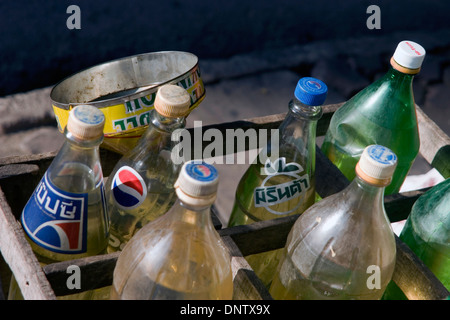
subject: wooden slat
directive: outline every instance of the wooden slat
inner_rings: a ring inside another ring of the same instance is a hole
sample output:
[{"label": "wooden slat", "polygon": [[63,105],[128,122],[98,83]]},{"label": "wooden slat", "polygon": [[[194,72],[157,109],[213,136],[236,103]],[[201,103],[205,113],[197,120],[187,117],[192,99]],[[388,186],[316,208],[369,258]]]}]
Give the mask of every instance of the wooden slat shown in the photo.
[{"label": "wooden slat", "polygon": [[441,173],[446,178],[450,177],[450,139],[423,111],[419,106],[416,106],[419,129],[420,140],[421,142],[419,151],[423,158]]},{"label": "wooden slat", "polygon": [[[43,270],[54,291],[57,296],[67,295],[104,287],[112,284],[113,272],[120,252],[113,253],[60,262],[51,264],[43,267]],[[70,275],[67,272],[69,266],[78,266],[80,269],[80,289],[68,289],[66,282]]]},{"label": "wooden slat", "polygon": [[18,223],[16,219],[10,211],[9,206],[2,190],[0,188],[0,250],[5,260],[14,274],[22,293],[24,299],[37,300],[49,300],[56,298],[42,270],[42,269],[24,235],[22,228]]},{"label": "wooden slat", "polygon": [[222,237],[222,238],[229,251],[232,258],[231,263],[233,278],[233,300],[271,300],[272,298],[267,289],[262,282],[256,275],[242,254],[237,246],[231,238],[227,236]]},{"label": "wooden slat", "polygon": [[445,287],[414,253],[410,248],[397,237],[396,236],[397,254],[396,264],[393,276],[393,280],[404,293],[409,300],[443,300],[450,296],[449,292]]},{"label": "wooden slat", "polygon": [[[18,278],[25,277],[29,285],[22,285],[25,297],[35,299],[54,299],[54,294],[48,282],[50,282],[57,295],[72,293],[65,284],[68,276],[66,271],[68,265],[75,263],[79,264],[82,274],[88,274],[82,287],[90,289],[110,284],[117,256],[113,255],[104,255],[54,264],[44,267],[44,273],[40,267],[23,235],[23,231],[11,211],[8,201],[21,197],[26,202],[31,192],[24,187],[25,181],[29,186],[31,181],[38,181],[54,158],[55,152],[46,154],[14,157],[0,159],[0,187],[7,192],[0,194],[0,246],[4,258]],[[234,253],[234,275],[235,283],[238,287],[238,295],[241,299],[258,298],[266,299],[271,297],[260,287],[261,283],[243,257],[250,254],[280,248],[285,244],[286,238],[298,215],[255,223],[251,225],[222,229],[218,231]],[[440,299],[445,292],[432,278],[428,269],[417,261],[417,257],[406,249],[397,238],[397,247],[399,258],[394,277],[402,289],[415,281],[419,281],[425,293],[418,298],[433,298]],[[448,158],[450,153],[449,138],[418,108],[418,115],[421,138],[421,155],[429,162],[438,166],[441,173],[448,171]],[[323,198],[344,189],[349,183],[336,167],[328,161],[318,147],[316,147],[316,167],[317,191]],[[399,221],[407,217],[415,200],[427,190],[423,189],[402,194],[390,195],[385,198],[385,207],[391,222]],[[278,128],[286,114],[280,114],[208,126],[201,129],[216,128],[223,132],[228,129],[247,128]],[[332,115],[342,104],[324,106],[324,116],[318,121],[317,136],[324,135]],[[121,155],[102,149],[102,164],[105,176],[109,173]],[[15,211],[19,213],[23,204],[19,200],[20,205]],[[221,229],[218,222],[216,228]],[[21,261],[19,267],[17,258]],[[415,275],[410,277],[412,271]]]}]

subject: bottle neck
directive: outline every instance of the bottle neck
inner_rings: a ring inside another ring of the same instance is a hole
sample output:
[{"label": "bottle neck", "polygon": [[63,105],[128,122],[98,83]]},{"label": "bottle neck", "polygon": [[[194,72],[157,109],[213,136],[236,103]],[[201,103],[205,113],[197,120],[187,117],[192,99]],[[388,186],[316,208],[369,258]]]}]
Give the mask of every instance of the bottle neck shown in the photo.
[{"label": "bottle neck", "polygon": [[150,124],[152,125],[159,130],[164,131],[170,133],[175,130],[175,129],[180,128],[185,126],[185,117],[177,117],[173,118],[169,117],[166,117],[160,114],[154,109],[150,112]]},{"label": "bottle neck", "polygon": [[173,131],[179,128],[181,129],[185,127],[186,122],[184,117],[172,118],[163,116],[154,109],[150,111],[149,122],[149,126],[139,140],[136,146],[125,155],[127,157],[132,157],[136,156],[136,153],[142,153],[147,154],[151,152],[157,154],[163,149],[171,150],[173,142],[171,138]]},{"label": "bottle neck", "polygon": [[361,177],[357,174],[353,181],[348,187],[350,194],[354,196],[356,201],[363,206],[367,206],[367,208],[384,208],[383,201],[384,203],[384,192],[385,186],[380,184],[374,184],[370,183]]},{"label": "bottle neck", "polygon": [[103,136],[97,139],[91,140],[82,140],[75,138],[66,128],[65,132],[66,140],[47,170],[50,180],[58,187],[62,189],[71,188],[72,192],[78,192],[82,193],[87,192],[100,185],[103,179],[102,169],[100,160],[99,147],[103,140]]},{"label": "bottle neck", "polygon": [[279,128],[279,157],[286,157],[288,162],[293,161],[302,165],[311,178],[314,174],[315,168],[315,157],[316,135],[317,122],[322,115],[322,106],[309,106],[302,103],[295,98],[289,102],[289,110],[284,120]]},{"label": "bottle neck", "polygon": [[413,76],[419,73],[420,72],[420,68],[414,69],[407,68],[402,66],[395,61],[393,57],[392,57],[390,61],[392,68],[403,74],[411,75]]},{"label": "bottle neck", "polygon": [[396,84],[394,85],[400,89],[397,90],[403,90],[401,91],[407,90],[412,92],[412,85],[414,77],[416,73],[411,73],[407,71],[412,69],[408,69],[392,63],[393,59],[391,59],[391,66],[389,70],[386,75],[386,78],[390,80],[390,82]]},{"label": "bottle neck", "polygon": [[295,98],[289,102],[289,111],[285,119],[280,126],[280,136],[285,138],[290,137],[294,139],[301,139],[306,142],[311,138],[315,141],[317,122],[322,115],[322,110],[321,106],[309,106],[304,104]]},{"label": "bottle neck", "polygon": [[64,130],[64,134],[66,138],[66,141],[75,147],[89,149],[95,148],[99,146],[103,141],[104,137],[103,135],[96,139],[83,139],[83,140],[76,137],[68,130],[66,125],[66,127]]},{"label": "bottle neck", "polygon": [[79,139],[74,136],[68,131],[66,126],[64,133],[65,133],[66,140],[55,158],[56,162],[60,161],[65,162],[63,161],[79,162],[87,164],[88,166],[99,161],[99,147],[103,140],[103,135],[97,139],[87,140],[83,140]]},{"label": "bottle neck", "polygon": [[190,225],[194,225],[200,229],[213,228],[212,222],[211,215],[211,205],[193,206],[186,202],[182,201],[178,199],[176,204],[177,208],[172,212],[176,213],[176,218]]}]

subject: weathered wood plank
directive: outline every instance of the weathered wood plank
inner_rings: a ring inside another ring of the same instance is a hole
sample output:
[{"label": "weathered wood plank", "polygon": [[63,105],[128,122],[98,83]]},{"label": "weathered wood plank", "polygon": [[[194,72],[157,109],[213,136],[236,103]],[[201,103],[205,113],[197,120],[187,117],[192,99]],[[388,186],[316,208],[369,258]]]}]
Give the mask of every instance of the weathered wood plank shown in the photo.
[{"label": "weathered wood plank", "polygon": [[412,251],[412,250],[397,237],[396,236],[397,254],[396,264],[393,276],[393,280],[401,290],[402,290],[409,300],[443,300],[450,296],[449,292],[445,287]]},{"label": "weathered wood plank", "polygon": [[238,247],[240,251],[244,256],[282,248],[285,244],[287,236],[299,215],[299,214],[290,216],[278,218],[270,220],[261,221],[246,225],[242,225],[226,228],[219,230],[220,237],[230,237]]},{"label": "weathered wood plank", "polygon": [[0,249],[3,256],[13,273],[21,290],[22,294],[25,299],[36,300],[49,300],[56,298],[47,280],[43,271],[24,235],[22,228],[10,211],[9,206],[2,190],[0,188]]},{"label": "weathered wood plank", "polygon": [[421,142],[419,151],[423,158],[441,173],[446,178],[450,177],[450,139],[423,111],[420,107],[416,105],[420,139]]},{"label": "weathered wood plank", "polygon": [[222,237],[222,238],[229,251],[232,258],[231,263],[233,278],[233,300],[271,300],[272,298],[267,289],[256,275],[232,239],[227,236]]},{"label": "weathered wood plank", "polygon": [[[0,246],[3,256],[13,272],[20,278],[26,278],[22,284],[25,297],[33,299],[54,299],[54,293],[61,295],[75,293],[67,289],[66,282],[68,275],[66,271],[68,266],[75,263],[80,266],[82,274],[88,274],[82,285],[83,291],[111,284],[113,271],[118,255],[104,255],[52,264],[41,269],[30,248],[16,219],[12,214],[10,204],[18,204],[14,212],[18,214],[41,177],[57,153],[55,152],[45,154],[0,158]],[[292,216],[273,220],[258,222],[251,225],[222,229],[218,231],[235,253],[233,260],[235,285],[239,286],[239,297],[243,299],[270,298],[264,288],[244,258],[247,255],[283,247],[289,232],[298,216]],[[401,241],[397,239],[398,265],[394,274],[395,281],[403,289],[417,282],[421,284],[419,290],[425,292],[417,298],[438,299],[445,294],[440,283],[436,284],[428,269],[415,257]],[[450,140],[418,107],[419,130],[421,137],[421,155],[447,177],[449,172]],[[323,197],[333,194],[343,189],[349,183],[336,167],[328,161],[318,147],[316,153],[316,191]],[[414,201],[428,189],[424,189],[385,197],[385,208],[392,223],[407,218]],[[202,127],[203,132],[211,127],[224,132],[228,129],[267,128],[277,129],[285,117],[286,113]],[[332,115],[342,104],[324,106],[324,113],[318,124],[317,131],[318,136],[324,135]],[[101,156],[104,175],[107,176],[121,156],[108,150],[101,149]],[[220,220],[215,227],[221,229]],[[207,140],[204,145],[209,145]]]},{"label": "weathered wood plank", "polygon": [[[95,289],[111,285],[113,277],[113,272],[120,252],[89,257],[50,264],[43,267],[43,271],[51,285],[52,288],[57,296],[72,294]],[[78,266],[80,269],[80,289],[69,289],[66,283],[71,273],[67,273],[69,266]]]},{"label": "weathered wood plank", "polygon": [[[270,295],[256,276],[244,257],[247,255],[280,248],[284,246],[288,234],[298,216],[290,216],[271,220],[258,222],[253,224],[222,229],[219,233],[229,249],[233,257],[232,264],[234,280],[236,291],[236,298],[243,299],[269,299]],[[393,279],[402,290],[408,291],[408,299],[443,299],[449,294],[441,283],[405,244],[396,237],[397,253],[397,261]],[[65,285],[68,276],[66,272],[68,266],[77,264],[80,268],[82,275],[88,275],[82,285],[85,290],[97,288],[112,284],[112,274],[118,255],[117,253],[57,263],[44,267],[45,272],[57,295],[73,293]]]}]

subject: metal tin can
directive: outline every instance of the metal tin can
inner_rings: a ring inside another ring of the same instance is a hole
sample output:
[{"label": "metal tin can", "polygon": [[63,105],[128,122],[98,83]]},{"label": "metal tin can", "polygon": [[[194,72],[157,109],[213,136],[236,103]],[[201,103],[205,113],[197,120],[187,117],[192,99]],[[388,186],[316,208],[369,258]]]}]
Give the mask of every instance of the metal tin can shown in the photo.
[{"label": "metal tin can", "polygon": [[163,51],[161,52],[147,53],[123,58],[104,63],[84,70],[73,75],[55,85],[50,94],[53,110],[60,130],[62,133],[68,121],[69,111],[75,106],[81,104],[89,104],[101,109],[105,116],[104,141],[102,146],[122,154],[132,149],[148,126],[149,113],[154,107],[154,102],[158,88],[166,84],[176,84],[186,89],[191,97],[190,111],[196,108],[205,97],[205,91],[198,64],[198,59],[194,54],[176,51]]}]

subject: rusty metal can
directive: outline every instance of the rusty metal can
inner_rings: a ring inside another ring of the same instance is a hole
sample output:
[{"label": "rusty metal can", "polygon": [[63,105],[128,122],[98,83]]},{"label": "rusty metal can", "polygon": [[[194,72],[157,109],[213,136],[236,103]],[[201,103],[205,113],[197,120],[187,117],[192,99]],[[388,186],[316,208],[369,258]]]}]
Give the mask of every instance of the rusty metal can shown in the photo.
[{"label": "rusty metal can", "polygon": [[154,107],[154,102],[158,88],[166,84],[176,84],[187,90],[191,97],[190,111],[196,108],[205,97],[205,91],[198,63],[198,59],[194,54],[178,51],[163,51],[161,52],[147,53],[123,58],[104,63],[84,70],[66,78],[54,86],[50,94],[53,108],[60,132],[63,132],[68,120],[69,111],[75,106],[81,104],[90,104],[102,110],[105,116],[104,141],[102,146],[122,154],[132,149],[148,126],[149,113]]}]

